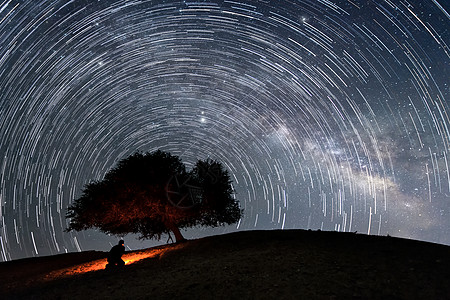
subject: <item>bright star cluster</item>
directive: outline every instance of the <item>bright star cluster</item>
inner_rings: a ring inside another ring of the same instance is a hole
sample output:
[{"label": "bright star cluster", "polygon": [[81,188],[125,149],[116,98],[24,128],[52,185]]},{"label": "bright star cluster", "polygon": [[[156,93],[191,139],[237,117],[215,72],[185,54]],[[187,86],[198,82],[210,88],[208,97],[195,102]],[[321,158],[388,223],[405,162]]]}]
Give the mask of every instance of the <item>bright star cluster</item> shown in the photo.
[{"label": "bright star cluster", "polygon": [[[450,245],[450,114],[449,99],[450,57],[450,6],[443,0],[414,1],[400,0],[242,0],[180,1],[158,0],[52,0],[0,0],[0,261],[90,249],[107,250],[116,239],[93,230],[77,233],[65,233],[67,208],[89,181],[101,178],[119,160],[137,151],[165,150],[179,156],[190,168],[197,159],[211,158],[222,162],[230,172],[237,198],[244,210],[244,217],[234,226],[215,229],[194,229],[184,233],[187,238],[239,230],[296,228],[330,230],[411,238]],[[128,246],[138,248],[150,244],[126,236]]]}]

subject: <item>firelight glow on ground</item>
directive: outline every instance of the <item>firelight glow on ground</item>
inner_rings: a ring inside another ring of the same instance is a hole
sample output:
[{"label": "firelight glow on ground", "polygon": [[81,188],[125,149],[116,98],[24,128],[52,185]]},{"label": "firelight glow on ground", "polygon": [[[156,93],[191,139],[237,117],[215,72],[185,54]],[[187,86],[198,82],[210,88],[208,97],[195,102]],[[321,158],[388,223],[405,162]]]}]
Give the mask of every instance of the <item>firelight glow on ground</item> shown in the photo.
[{"label": "firelight glow on ground", "polygon": [[[45,280],[52,280],[58,278],[76,275],[82,274],[95,271],[104,270],[108,259],[104,258],[80,264],[75,266],[62,269],[51,272],[45,276]],[[144,259],[151,258],[158,258],[165,253],[174,249],[178,249],[183,246],[178,245],[173,247],[167,248],[158,248],[148,249],[140,251],[135,251],[130,253],[126,253],[121,257],[125,262],[126,266],[140,261]]]}]

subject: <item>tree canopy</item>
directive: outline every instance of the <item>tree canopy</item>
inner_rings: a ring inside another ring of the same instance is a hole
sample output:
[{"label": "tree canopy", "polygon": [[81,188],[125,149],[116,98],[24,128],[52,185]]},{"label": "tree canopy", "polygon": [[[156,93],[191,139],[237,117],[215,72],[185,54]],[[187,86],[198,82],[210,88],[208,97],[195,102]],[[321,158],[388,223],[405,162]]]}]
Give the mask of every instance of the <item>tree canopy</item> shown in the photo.
[{"label": "tree canopy", "polygon": [[66,217],[70,219],[67,231],[75,230],[79,231],[91,228],[97,228],[104,233],[116,235],[124,235],[128,233],[136,233],[145,239],[160,239],[162,234],[173,232],[177,241],[184,240],[179,229],[200,225],[214,227],[235,223],[241,218],[243,212],[235,198],[228,172],[221,163],[213,160],[198,160],[194,167],[191,171],[187,171],[180,158],[169,153],[160,150],[153,152],[142,153],[138,152],[119,161],[117,165],[106,174],[103,180],[99,180],[86,184],[80,197],[76,199],[68,209]]}]

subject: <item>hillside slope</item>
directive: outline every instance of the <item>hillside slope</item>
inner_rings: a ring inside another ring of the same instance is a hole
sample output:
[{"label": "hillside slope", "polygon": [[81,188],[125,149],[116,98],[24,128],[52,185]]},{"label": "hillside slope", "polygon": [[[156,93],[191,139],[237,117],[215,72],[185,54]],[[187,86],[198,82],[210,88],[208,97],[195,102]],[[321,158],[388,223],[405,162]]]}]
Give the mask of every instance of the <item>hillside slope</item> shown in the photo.
[{"label": "hillside slope", "polygon": [[305,231],[301,230],[246,231],[188,241],[182,244],[162,246],[129,253],[125,260],[137,260],[137,255],[149,257],[128,265],[118,273],[103,269],[106,253],[92,251],[0,263],[0,289],[3,299],[46,299],[152,299],[357,299],[450,299],[450,247],[441,245],[389,237],[370,236],[348,233]]}]

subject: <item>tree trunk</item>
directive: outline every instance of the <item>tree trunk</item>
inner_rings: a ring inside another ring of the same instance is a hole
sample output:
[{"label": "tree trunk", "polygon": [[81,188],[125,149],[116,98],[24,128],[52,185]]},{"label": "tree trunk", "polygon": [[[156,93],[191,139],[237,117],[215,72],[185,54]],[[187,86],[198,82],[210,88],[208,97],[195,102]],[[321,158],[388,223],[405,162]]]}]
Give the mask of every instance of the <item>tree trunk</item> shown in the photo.
[{"label": "tree trunk", "polygon": [[175,235],[176,243],[182,242],[187,240],[182,236],[182,235],[179,229],[176,225],[170,224],[168,227],[174,234]]}]

